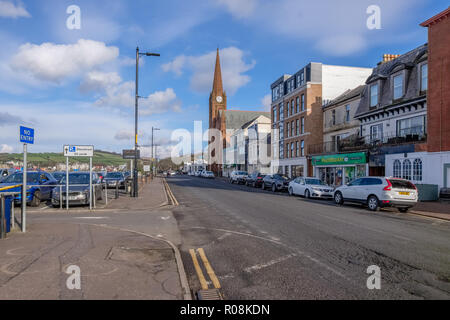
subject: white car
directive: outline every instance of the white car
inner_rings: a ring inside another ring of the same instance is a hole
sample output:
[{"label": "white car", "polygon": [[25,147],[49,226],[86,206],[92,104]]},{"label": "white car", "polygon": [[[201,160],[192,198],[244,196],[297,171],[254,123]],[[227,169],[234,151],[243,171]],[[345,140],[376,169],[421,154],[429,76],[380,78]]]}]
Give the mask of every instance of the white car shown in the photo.
[{"label": "white car", "polygon": [[239,184],[241,183],[245,183],[246,179],[248,175],[248,172],[244,171],[232,171],[232,172],[229,179],[230,183],[235,183],[235,182]]},{"label": "white car", "polygon": [[196,171],[195,174],[196,177],[200,177],[203,171],[203,170],[199,171]]},{"label": "white car", "polygon": [[371,211],[377,211],[381,207],[394,207],[398,208],[400,212],[406,212],[418,202],[418,192],[416,186],[408,180],[389,177],[364,177],[355,180],[349,184],[338,187],[334,192],[334,200],[336,204],[340,205],[346,202],[353,202],[366,204]]},{"label": "white car", "polygon": [[215,178],[215,176],[213,172],[211,171],[203,171],[202,173],[202,177],[207,178]]},{"label": "white car", "polygon": [[298,177],[289,183],[288,191],[290,195],[300,195],[306,198],[333,198],[333,188],[327,185],[317,178],[309,177]]}]

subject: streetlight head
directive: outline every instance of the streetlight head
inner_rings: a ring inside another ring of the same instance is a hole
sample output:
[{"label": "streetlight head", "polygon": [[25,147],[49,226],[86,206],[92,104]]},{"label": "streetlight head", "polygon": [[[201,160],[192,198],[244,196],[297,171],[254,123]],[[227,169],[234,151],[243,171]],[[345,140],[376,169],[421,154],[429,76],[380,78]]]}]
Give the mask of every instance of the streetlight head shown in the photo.
[{"label": "streetlight head", "polygon": [[158,56],[159,58],[160,54],[156,53],[148,53],[148,52],[144,55],[149,56]]}]

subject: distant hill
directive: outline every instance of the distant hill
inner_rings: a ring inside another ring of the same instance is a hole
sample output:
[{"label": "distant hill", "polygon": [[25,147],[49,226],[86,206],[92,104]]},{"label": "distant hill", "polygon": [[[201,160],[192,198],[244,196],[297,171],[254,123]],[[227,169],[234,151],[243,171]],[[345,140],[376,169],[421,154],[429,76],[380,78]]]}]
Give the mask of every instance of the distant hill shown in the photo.
[{"label": "distant hill", "polygon": [[[62,153],[28,153],[27,157],[28,163],[35,165],[39,165],[42,167],[53,166],[59,163],[65,164],[66,160]],[[121,154],[99,150],[94,152],[93,165],[110,166],[117,166],[122,165],[127,163],[127,160],[123,159]],[[4,163],[10,161],[23,161],[23,154],[16,154],[0,154],[0,163]],[[71,163],[89,163],[89,158],[79,157],[73,157],[69,159]]]}]

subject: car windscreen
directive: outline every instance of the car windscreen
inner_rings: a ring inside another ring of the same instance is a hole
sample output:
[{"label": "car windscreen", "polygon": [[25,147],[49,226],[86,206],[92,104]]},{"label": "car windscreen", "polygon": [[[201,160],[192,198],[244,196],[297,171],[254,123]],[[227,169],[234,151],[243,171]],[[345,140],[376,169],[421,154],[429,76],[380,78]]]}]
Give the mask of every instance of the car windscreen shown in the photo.
[{"label": "car windscreen", "polygon": [[67,175],[64,173],[54,173],[52,174],[55,179],[59,181],[60,180]]},{"label": "car windscreen", "polygon": [[415,189],[414,185],[410,182],[406,180],[395,179],[391,179],[389,180],[392,185],[393,188],[402,189]]},{"label": "car windscreen", "polygon": [[123,178],[123,174],[119,172],[110,172],[112,173],[107,173],[106,178]]},{"label": "car windscreen", "polygon": [[288,180],[288,179],[287,177],[282,175],[277,174],[273,176],[275,178],[273,179],[284,180]]},{"label": "car windscreen", "polygon": [[[23,182],[23,173],[14,173],[3,180],[2,183],[15,183],[19,184]],[[27,173],[27,183],[39,183],[39,173]]]},{"label": "car windscreen", "polygon": [[[89,184],[89,174],[81,173],[72,173],[70,174],[69,175],[69,185],[88,184]],[[66,183],[66,177],[64,176],[61,181],[62,184]]]},{"label": "car windscreen", "polygon": [[247,175],[249,174],[245,171],[239,171],[238,170],[237,175]]},{"label": "car windscreen", "polygon": [[311,185],[326,185],[319,179],[306,179],[306,184]]}]

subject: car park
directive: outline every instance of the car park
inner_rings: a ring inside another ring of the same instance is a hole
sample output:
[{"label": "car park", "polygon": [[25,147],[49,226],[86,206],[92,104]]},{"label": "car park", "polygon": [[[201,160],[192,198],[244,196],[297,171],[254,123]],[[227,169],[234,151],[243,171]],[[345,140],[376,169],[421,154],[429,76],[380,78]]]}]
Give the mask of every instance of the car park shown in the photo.
[{"label": "car park", "polygon": [[244,184],[248,175],[248,172],[246,171],[240,171],[234,170],[236,171],[232,171],[232,172],[229,179],[230,183],[234,184],[232,183]]},{"label": "car park", "polygon": [[288,187],[290,180],[289,178],[283,175],[279,174],[273,174],[269,175],[266,175],[263,179],[262,189],[270,189],[274,192],[279,191],[283,191],[288,189]]},{"label": "car park", "polygon": [[215,178],[215,176],[213,172],[211,171],[203,171],[202,173],[202,177],[207,178],[211,178],[209,179],[213,178],[211,179]]},{"label": "car park", "polygon": [[338,187],[334,192],[334,200],[336,204],[341,205],[345,202],[351,202],[365,204],[371,211],[375,211],[382,207],[394,207],[398,208],[400,212],[406,212],[418,202],[418,192],[416,186],[410,181],[403,179],[388,177],[364,177],[355,180],[349,184]]},{"label": "car park", "polygon": [[297,177],[289,183],[288,189],[289,195],[300,195],[306,198],[329,198],[329,199],[333,198],[333,193],[334,189],[323,182],[320,179],[311,177]]},{"label": "car park", "polygon": [[[26,202],[32,206],[35,207],[39,206],[42,201],[50,200],[52,192],[53,187],[58,184],[58,181],[49,173],[41,171],[35,172],[27,172],[27,183]],[[21,185],[23,182],[23,172],[15,172],[4,179],[0,184],[0,188],[4,187]],[[17,204],[22,202],[21,186],[19,186],[12,189],[7,190],[13,192],[21,192],[17,195],[16,195],[14,200]]]},{"label": "car park", "polygon": [[[117,185],[118,187],[119,188],[125,188],[125,181],[126,179],[123,172],[108,172],[104,178],[103,180],[107,187],[108,188],[116,188]],[[70,184],[70,179],[69,182]]]},{"label": "car park", "polygon": [[[61,199],[64,205],[67,200],[69,201],[69,205],[88,205],[90,200],[89,193],[89,184],[90,186],[89,172],[70,172],[69,175],[69,190],[68,199],[66,197],[66,176],[63,177],[60,183],[64,186],[60,187],[55,187],[52,192],[52,196],[51,200],[52,206],[56,207],[60,206]],[[102,191],[102,187],[101,182],[97,173],[93,172],[92,174],[93,196],[95,196],[97,201],[103,199]]]},{"label": "car park", "polygon": [[257,187],[262,187],[263,181],[263,180],[266,175],[262,174],[258,172],[255,172],[250,175],[249,174],[245,180],[245,184],[248,186]]}]

